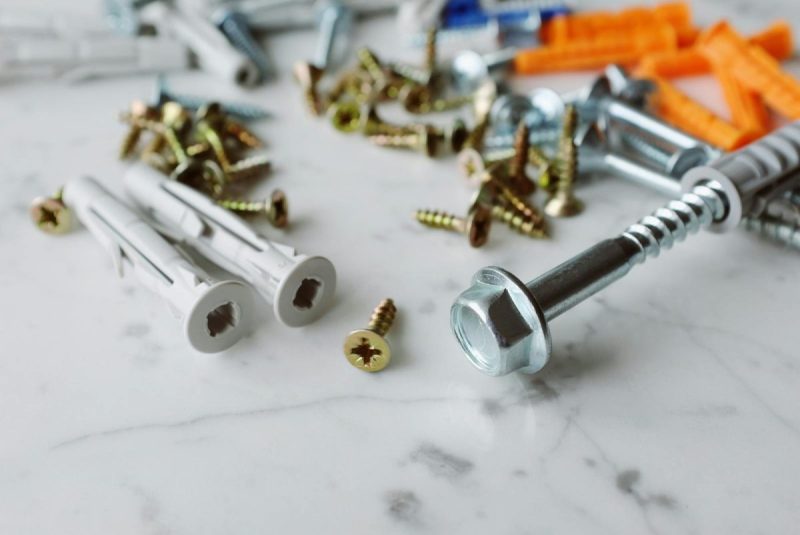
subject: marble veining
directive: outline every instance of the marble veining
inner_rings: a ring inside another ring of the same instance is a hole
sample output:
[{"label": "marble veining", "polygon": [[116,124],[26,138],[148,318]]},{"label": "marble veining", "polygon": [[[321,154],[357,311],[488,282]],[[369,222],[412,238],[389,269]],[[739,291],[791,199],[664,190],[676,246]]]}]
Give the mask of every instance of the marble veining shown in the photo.
[{"label": "marble veining", "polygon": [[[279,325],[264,306],[260,329],[224,355],[196,355],[187,346],[164,304],[132,279],[118,279],[106,255],[84,230],[57,239],[39,234],[27,220],[27,203],[78,174],[91,174],[119,193],[124,165],[113,158],[124,129],[115,118],[131,99],[151,94],[152,77],[101,80],[72,85],[46,80],[1,83],[0,284],[3,306],[0,312],[0,534],[99,534],[216,535],[222,533],[400,533],[793,534],[800,523],[800,355],[796,324],[800,285],[796,254],[742,232],[694,237],[553,322],[554,361],[538,376],[485,377],[471,368],[450,334],[448,312],[452,300],[481,266],[498,264],[531,278],[596,241],[614,234],[664,202],[659,196],[610,177],[595,177],[579,187],[588,211],[578,219],[555,222],[552,241],[530,241],[498,226],[485,249],[471,250],[461,236],[421,229],[409,217],[417,207],[462,211],[471,196],[451,157],[430,161],[413,154],[375,148],[357,136],[338,135],[325,121],[308,117],[288,72],[293,60],[313,55],[313,31],[268,36],[266,43],[282,74],[276,82],[251,92],[230,88],[197,71],[171,77],[175,89],[263,104],[277,117],[254,125],[275,161],[275,173],[251,192],[256,198],[279,186],[288,193],[293,223],[285,232],[259,226],[267,236],[331,258],[340,273],[339,297],[329,314],[310,327],[292,331]],[[384,297],[395,298],[399,320],[388,336],[394,358],[388,370],[371,376],[351,368],[340,352],[345,333],[366,324],[373,306]],[[779,15],[795,21],[800,12],[796,2],[768,0],[759,4],[705,0],[694,5],[700,24],[725,16],[745,31],[754,31]],[[395,45],[394,21],[378,19],[357,27],[354,39],[371,45],[381,57],[416,59],[420,53]],[[590,81],[591,72],[514,80],[521,92],[541,84],[568,91]],[[719,110],[719,90],[706,78],[683,82],[687,91]],[[92,13],[93,2],[74,6]],[[57,5],[40,0],[19,5]]]}]

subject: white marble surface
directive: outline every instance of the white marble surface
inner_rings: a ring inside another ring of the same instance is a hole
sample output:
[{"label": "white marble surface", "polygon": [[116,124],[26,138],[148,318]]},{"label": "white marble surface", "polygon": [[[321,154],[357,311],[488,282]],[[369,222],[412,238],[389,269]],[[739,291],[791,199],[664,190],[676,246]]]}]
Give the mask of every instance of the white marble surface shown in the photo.
[{"label": "white marble surface", "polygon": [[[262,230],[305,251],[329,256],[339,269],[340,287],[335,307],[318,323],[300,330],[285,329],[270,317],[254,335],[224,355],[204,356],[190,351],[163,303],[132,280],[117,280],[108,259],[86,230],[59,239],[38,233],[27,219],[27,202],[78,174],[90,173],[119,191],[123,165],[113,158],[123,129],[114,117],[133,98],[150,94],[151,78],[120,79],[70,86],[52,82],[4,83],[0,88],[0,256],[0,341],[0,534],[46,534],[461,533],[596,533],[791,534],[800,526],[800,356],[797,320],[800,291],[797,255],[743,233],[698,235],[552,323],[555,359],[541,375],[489,378],[475,371],[461,354],[449,330],[448,306],[477,268],[501,264],[524,277],[532,277],[657,207],[662,198],[611,178],[594,180],[579,191],[589,208],[581,218],[556,222],[551,242],[530,241],[497,227],[487,248],[472,251],[458,235],[420,229],[408,215],[421,205],[461,211],[469,196],[452,159],[435,160],[374,148],[360,138],[343,136],[306,114],[285,66],[313,52],[311,31],[269,39],[284,75],[278,82],[246,94],[198,73],[175,77],[175,86],[211,95],[241,98],[269,106],[278,117],[257,126],[276,162],[276,171],[258,190],[282,187],[290,197],[293,225],[286,233]],[[385,372],[371,376],[349,367],[339,348],[348,330],[364,325],[374,304],[387,295],[396,298],[400,317],[389,338],[396,358]],[[780,10],[709,3],[699,8],[702,23],[727,12],[740,27],[751,29],[796,6],[787,1]],[[360,27],[356,37],[389,57],[398,54],[391,22]],[[519,87],[575,88],[591,78],[585,74],[520,80]],[[714,85],[700,79],[685,86],[709,103],[719,99]]]}]

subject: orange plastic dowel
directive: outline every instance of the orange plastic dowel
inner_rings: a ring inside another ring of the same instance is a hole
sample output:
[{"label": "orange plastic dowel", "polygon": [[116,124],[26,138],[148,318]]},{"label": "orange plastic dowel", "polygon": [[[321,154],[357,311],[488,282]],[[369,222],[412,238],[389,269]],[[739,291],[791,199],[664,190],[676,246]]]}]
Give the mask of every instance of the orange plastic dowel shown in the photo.
[{"label": "orange plastic dowel", "polygon": [[561,45],[577,41],[591,41],[603,36],[628,31],[633,27],[658,23],[667,23],[678,33],[679,42],[692,41],[696,35],[691,24],[691,8],[687,2],[671,2],[652,7],[635,7],[616,12],[599,11],[579,13],[555,17],[544,24],[540,32],[540,38],[544,44]]},{"label": "orange plastic dowel", "polygon": [[563,45],[555,45],[523,50],[516,55],[514,63],[516,72],[522,74],[534,74],[559,71],[603,68],[610,63],[629,65],[635,63],[644,55],[654,52],[676,50],[676,38],[674,30],[666,23],[651,26],[638,28],[634,31],[613,37],[609,36],[590,41],[580,41]]},{"label": "orange plastic dowel", "polygon": [[726,23],[720,22],[702,34],[698,41],[700,49],[715,68],[726,70],[745,87],[760,94],[768,106],[790,119],[800,119],[800,82],[784,72],[776,60],[765,52],[763,48],[749,44]]},{"label": "orange plastic dowel", "polygon": [[729,72],[724,69],[714,68],[714,74],[721,87],[732,118],[733,124],[748,133],[752,133],[754,137],[759,137],[766,133],[769,128],[770,122],[769,114],[760,95],[742,86]]},{"label": "orange plastic dowel", "polygon": [[758,135],[753,132],[747,132],[729,123],[683,93],[667,81],[656,76],[651,76],[658,86],[653,101],[656,110],[664,119],[691,134],[726,150],[732,150],[740,147],[753,140]]},{"label": "orange plastic dowel", "polygon": [[[643,71],[651,72],[666,78],[701,75],[711,72],[711,64],[697,47],[692,47],[671,52],[649,55],[642,60],[639,68]],[[791,57],[793,50],[793,40],[791,28],[785,21],[779,21],[769,26],[760,32],[751,36],[747,41],[751,44],[760,46],[769,54],[777,60],[783,60]]]}]

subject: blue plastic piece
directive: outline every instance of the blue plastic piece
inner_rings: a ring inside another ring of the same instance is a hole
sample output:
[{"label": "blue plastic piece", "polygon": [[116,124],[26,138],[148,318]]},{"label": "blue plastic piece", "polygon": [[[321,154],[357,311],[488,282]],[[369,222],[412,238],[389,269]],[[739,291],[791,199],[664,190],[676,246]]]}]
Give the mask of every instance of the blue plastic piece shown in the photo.
[{"label": "blue plastic piece", "polygon": [[[492,19],[496,19],[500,27],[507,26],[513,26],[526,21],[534,10],[516,9],[491,14],[487,14],[481,7],[479,0],[450,0],[442,11],[441,28],[456,28],[486,26]],[[543,21],[557,15],[570,13],[570,9],[564,5],[545,7],[539,12]]]}]

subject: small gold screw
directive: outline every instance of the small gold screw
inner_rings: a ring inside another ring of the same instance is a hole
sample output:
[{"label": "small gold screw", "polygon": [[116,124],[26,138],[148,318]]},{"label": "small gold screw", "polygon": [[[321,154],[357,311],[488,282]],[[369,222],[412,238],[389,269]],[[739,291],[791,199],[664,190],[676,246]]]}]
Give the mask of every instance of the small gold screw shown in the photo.
[{"label": "small gold screw", "polygon": [[433,73],[436,69],[437,65],[437,28],[434,26],[427,31],[426,36],[425,59],[425,68],[429,73]]},{"label": "small gold screw", "polygon": [[308,62],[296,62],[293,68],[293,73],[296,80],[302,88],[307,107],[313,115],[318,116],[322,114],[325,108],[325,104],[320,96],[318,92],[318,84],[324,73],[322,69]]},{"label": "small gold screw", "polygon": [[277,228],[283,228],[287,226],[288,222],[288,202],[286,196],[281,189],[276,189],[271,192],[270,198],[262,201],[252,201],[233,199],[222,199],[217,201],[218,204],[234,212],[246,214],[264,214],[272,225]]},{"label": "small gold screw", "polygon": [[469,242],[472,247],[479,247],[485,244],[488,239],[492,219],[491,209],[477,204],[470,212],[467,218],[463,218],[444,212],[433,210],[419,210],[415,212],[415,218],[422,224],[429,227],[449,230],[468,235]]},{"label": "small gold screw", "polygon": [[535,238],[546,238],[547,234],[546,230],[540,227],[537,221],[531,219],[525,214],[510,206],[496,205],[492,207],[492,216],[501,221],[505,222],[510,228],[523,235]]},{"label": "small gold screw", "polygon": [[332,125],[339,131],[347,133],[352,133],[361,129],[362,122],[361,118],[362,114],[362,106],[358,103],[354,101],[335,102],[330,106],[328,112],[330,116]]},{"label": "small gold screw", "polygon": [[438,151],[440,137],[437,134],[434,128],[426,125],[422,125],[413,132],[405,133],[368,135],[368,137],[371,142],[379,146],[395,148],[405,148],[425,153],[429,158],[435,156]]},{"label": "small gold screw", "polygon": [[269,173],[272,167],[272,163],[268,156],[264,155],[254,155],[239,160],[232,164],[229,168],[226,174],[227,178],[231,181],[239,181],[253,178],[259,175]]},{"label": "small gold screw", "polygon": [[147,105],[143,102],[139,100],[134,100],[131,104],[130,111],[121,117],[123,121],[129,124],[129,129],[121,144],[119,152],[119,158],[124,159],[130,156],[140,139],[142,133],[148,126],[156,124],[159,116],[159,112],[156,108]]},{"label": "small gold screw", "polygon": [[535,191],[536,187],[535,182],[531,181],[527,175],[526,168],[530,158],[529,128],[524,120],[520,120],[516,132],[514,142],[514,154],[509,162],[509,181],[514,189],[522,195],[530,195]]},{"label": "small gold screw", "polygon": [[62,234],[68,232],[72,225],[72,217],[71,212],[63,202],[61,188],[51,197],[39,197],[33,200],[30,209],[30,216],[35,225],[41,230],[49,234]]},{"label": "small gold screw", "polygon": [[369,48],[363,47],[357,51],[357,57],[362,68],[367,71],[373,81],[376,91],[381,91],[388,83],[388,77],[383,66],[377,56]]},{"label": "small gold screw", "polygon": [[545,212],[554,217],[568,217],[576,215],[583,211],[584,205],[574,194],[573,187],[577,172],[577,151],[574,140],[574,135],[577,124],[577,113],[574,105],[568,105],[565,110],[561,137],[559,141],[559,157],[556,163],[558,180],[555,186],[555,190],[545,204]]},{"label": "small gold screw", "polygon": [[354,331],[347,335],[344,345],[344,353],[349,362],[356,368],[370,372],[376,372],[385,368],[391,360],[391,353],[389,343],[384,339],[396,316],[396,308],[392,300],[387,298],[382,301],[374,310],[371,319],[367,328]]}]

